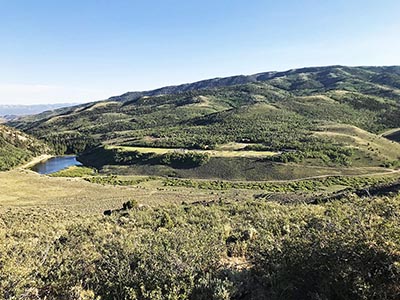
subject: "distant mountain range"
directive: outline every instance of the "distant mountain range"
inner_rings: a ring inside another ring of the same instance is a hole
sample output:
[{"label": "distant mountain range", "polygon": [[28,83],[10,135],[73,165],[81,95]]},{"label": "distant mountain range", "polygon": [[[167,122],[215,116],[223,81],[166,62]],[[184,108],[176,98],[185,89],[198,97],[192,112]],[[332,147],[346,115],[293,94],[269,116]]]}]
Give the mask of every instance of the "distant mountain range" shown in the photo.
[{"label": "distant mountain range", "polygon": [[76,103],[60,103],[56,104],[52,104],[30,105],[0,105],[0,117],[1,117],[6,120],[12,120],[19,116],[28,115],[38,114],[43,112],[60,108],[65,107],[76,105]]},{"label": "distant mountain range", "polygon": [[[142,91],[128,92],[119,96],[115,96],[108,99],[110,101],[129,101],[137,99],[144,96],[149,96],[168,95],[197,90],[208,89],[263,82],[279,79],[290,78],[300,74],[318,74],[319,78],[313,78],[311,84],[315,83],[315,79],[322,81],[317,84],[320,87],[338,82],[346,76],[364,80],[370,80],[376,83],[386,84],[390,86],[393,85],[397,88],[400,88],[399,80],[400,72],[400,66],[374,67],[347,67],[339,66],[317,67],[312,67],[293,69],[286,71],[271,71],[259,73],[251,75],[239,75],[221,78],[216,78],[178,85],[164,87],[148,91]],[[338,70],[344,70],[336,80],[332,78]],[[333,76],[331,77],[329,72],[333,72]],[[373,79],[371,75],[375,76]]]}]

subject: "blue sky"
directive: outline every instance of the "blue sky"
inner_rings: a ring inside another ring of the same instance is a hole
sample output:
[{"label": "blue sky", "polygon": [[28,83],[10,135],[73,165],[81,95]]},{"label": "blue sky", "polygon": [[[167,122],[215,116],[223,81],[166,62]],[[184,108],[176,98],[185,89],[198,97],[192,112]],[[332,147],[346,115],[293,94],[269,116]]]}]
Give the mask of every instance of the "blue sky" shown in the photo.
[{"label": "blue sky", "polygon": [[0,104],[22,104],[68,102],[83,102],[103,99],[129,91],[151,89],[167,85],[183,83],[209,78],[310,66],[339,64],[348,65],[400,65],[400,0],[337,0],[333,1],[313,0],[286,0],[281,1],[241,0],[145,0],[140,1],[110,0],[0,0]]}]

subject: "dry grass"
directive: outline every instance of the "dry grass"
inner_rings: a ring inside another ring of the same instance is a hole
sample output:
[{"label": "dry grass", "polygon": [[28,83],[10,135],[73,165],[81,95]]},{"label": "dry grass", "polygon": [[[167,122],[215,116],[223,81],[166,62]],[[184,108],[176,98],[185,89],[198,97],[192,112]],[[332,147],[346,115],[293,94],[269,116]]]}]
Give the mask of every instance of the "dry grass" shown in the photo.
[{"label": "dry grass", "polygon": [[114,101],[109,101],[107,102],[100,102],[95,104],[87,109],[87,111],[92,111],[98,108],[106,107],[107,106],[112,105],[119,104],[118,102]]},{"label": "dry grass", "polygon": [[[277,154],[276,152],[266,151],[246,151],[240,150],[242,151],[228,150],[189,150],[192,151],[208,154],[212,157],[259,157],[272,156]],[[168,152],[179,151],[189,151],[185,149],[162,148],[142,147],[115,146],[107,146],[109,149],[116,148],[127,151],[137,151],[143,153],[149,153],[164,154]],[[239,147],[235,149],[243,148],[241,144],[236,145],[231,146],[233,147]],[[219,149],[224,149],[223,147]]]},{"label": "dry grass", "polygon": [[202,190],[196,190],[184,188],[168,187],[163,187],[161,180],[155,180],[128,187],[94,184],[79,178],[60,178],[50,177],[26,170],[15,170],[7,172],[0,172],[0,211],[11,208],[22,208],[33,209],[42,208],[48,210],[60,210],[69,211],[86,214],[101,214],[104,210],[121,208],[123,202],[133,199],[144,205],[155,206],[170,204],[179,204],[183,201],[187,202],[202,201],[209,201],[221,199],[231,200],[234,199],[240,200],[249,199],[253,193],[248,191],[225,191],[213,192]]},{"label": "dry grass", "polygon": [[247,146],[252,145],[254,144],[248,143],[243,143],[232,142],[225,144],[221,145],[217,145],[219,146],[215,149],[219,151],[221,150],[226,151],[235,151],[244,149]]},{"label": "dry grass", "polygon": [[302,101],[307,101],[315,103],[322,102],[324,102],[335,103],[336,101],[329,97],[325,95],[313,95],[309,96],[304,96],[298,97],[296,98]]}]

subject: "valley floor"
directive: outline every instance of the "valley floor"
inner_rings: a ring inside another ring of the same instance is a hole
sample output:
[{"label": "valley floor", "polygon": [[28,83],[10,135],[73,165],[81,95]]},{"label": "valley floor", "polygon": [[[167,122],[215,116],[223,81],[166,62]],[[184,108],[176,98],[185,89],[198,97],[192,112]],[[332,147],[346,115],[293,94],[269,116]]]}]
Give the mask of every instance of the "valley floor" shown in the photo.
[{"label": "valley floor", "polygon": [[[15,208],[37,208],[56,209],[94,215],[100,214],[106,210],[119,208],[125,202],[133,199],[142,205],[155,207],[166,205],[197,202],[202,203],[221,201],[241,201],[257,197],[262,193],[270,193],[270,199],[278,199],[287,198],[291,201],[302,201],[315,195],[323,195],[356,186],[360,182],[367,183],[375,178],[377,183],[381,178],[387,180],[400,177],[400,170],[394,170],[382,168],[349,168],[341,171],[336,168],[331,168],[331,174],[328,173],[330,169],[325,167],[307,167],[310,172],[314,170],[314,176],[303,177],[291,179],[260,181],[233,181],[213,179],[197,179],[169,178],[153,176],[122,175],[116,176],[100,174],[95,176],[69,177],[68,172],[74,172],[74,167],[57,177],[41,175],[28,169],[33,165],[50,157],[49,154],[35,158],[30,162],[19,168],[8,172],[0,172],[0,210]],[[301,169],[305,167],[293,164],[289,165],[281,164],[283,168]],[[342,178],[342,182],[329,182],[330,178]],[[123,174],[121,166],[118,171]],[[352,182],[350,187],[348,181]]]}]

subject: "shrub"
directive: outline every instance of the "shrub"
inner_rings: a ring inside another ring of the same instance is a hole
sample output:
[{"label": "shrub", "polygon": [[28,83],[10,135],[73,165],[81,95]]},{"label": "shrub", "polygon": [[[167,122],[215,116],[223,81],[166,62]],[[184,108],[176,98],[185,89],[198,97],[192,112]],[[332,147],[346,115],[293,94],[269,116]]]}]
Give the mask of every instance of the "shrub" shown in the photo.
[{"label": "shrub", "polygon": [[130,200],[124,203],[123,204],[123,210],[129,210],[135,208],[139,207],[138,206],[138,202],[135,200]]}]

